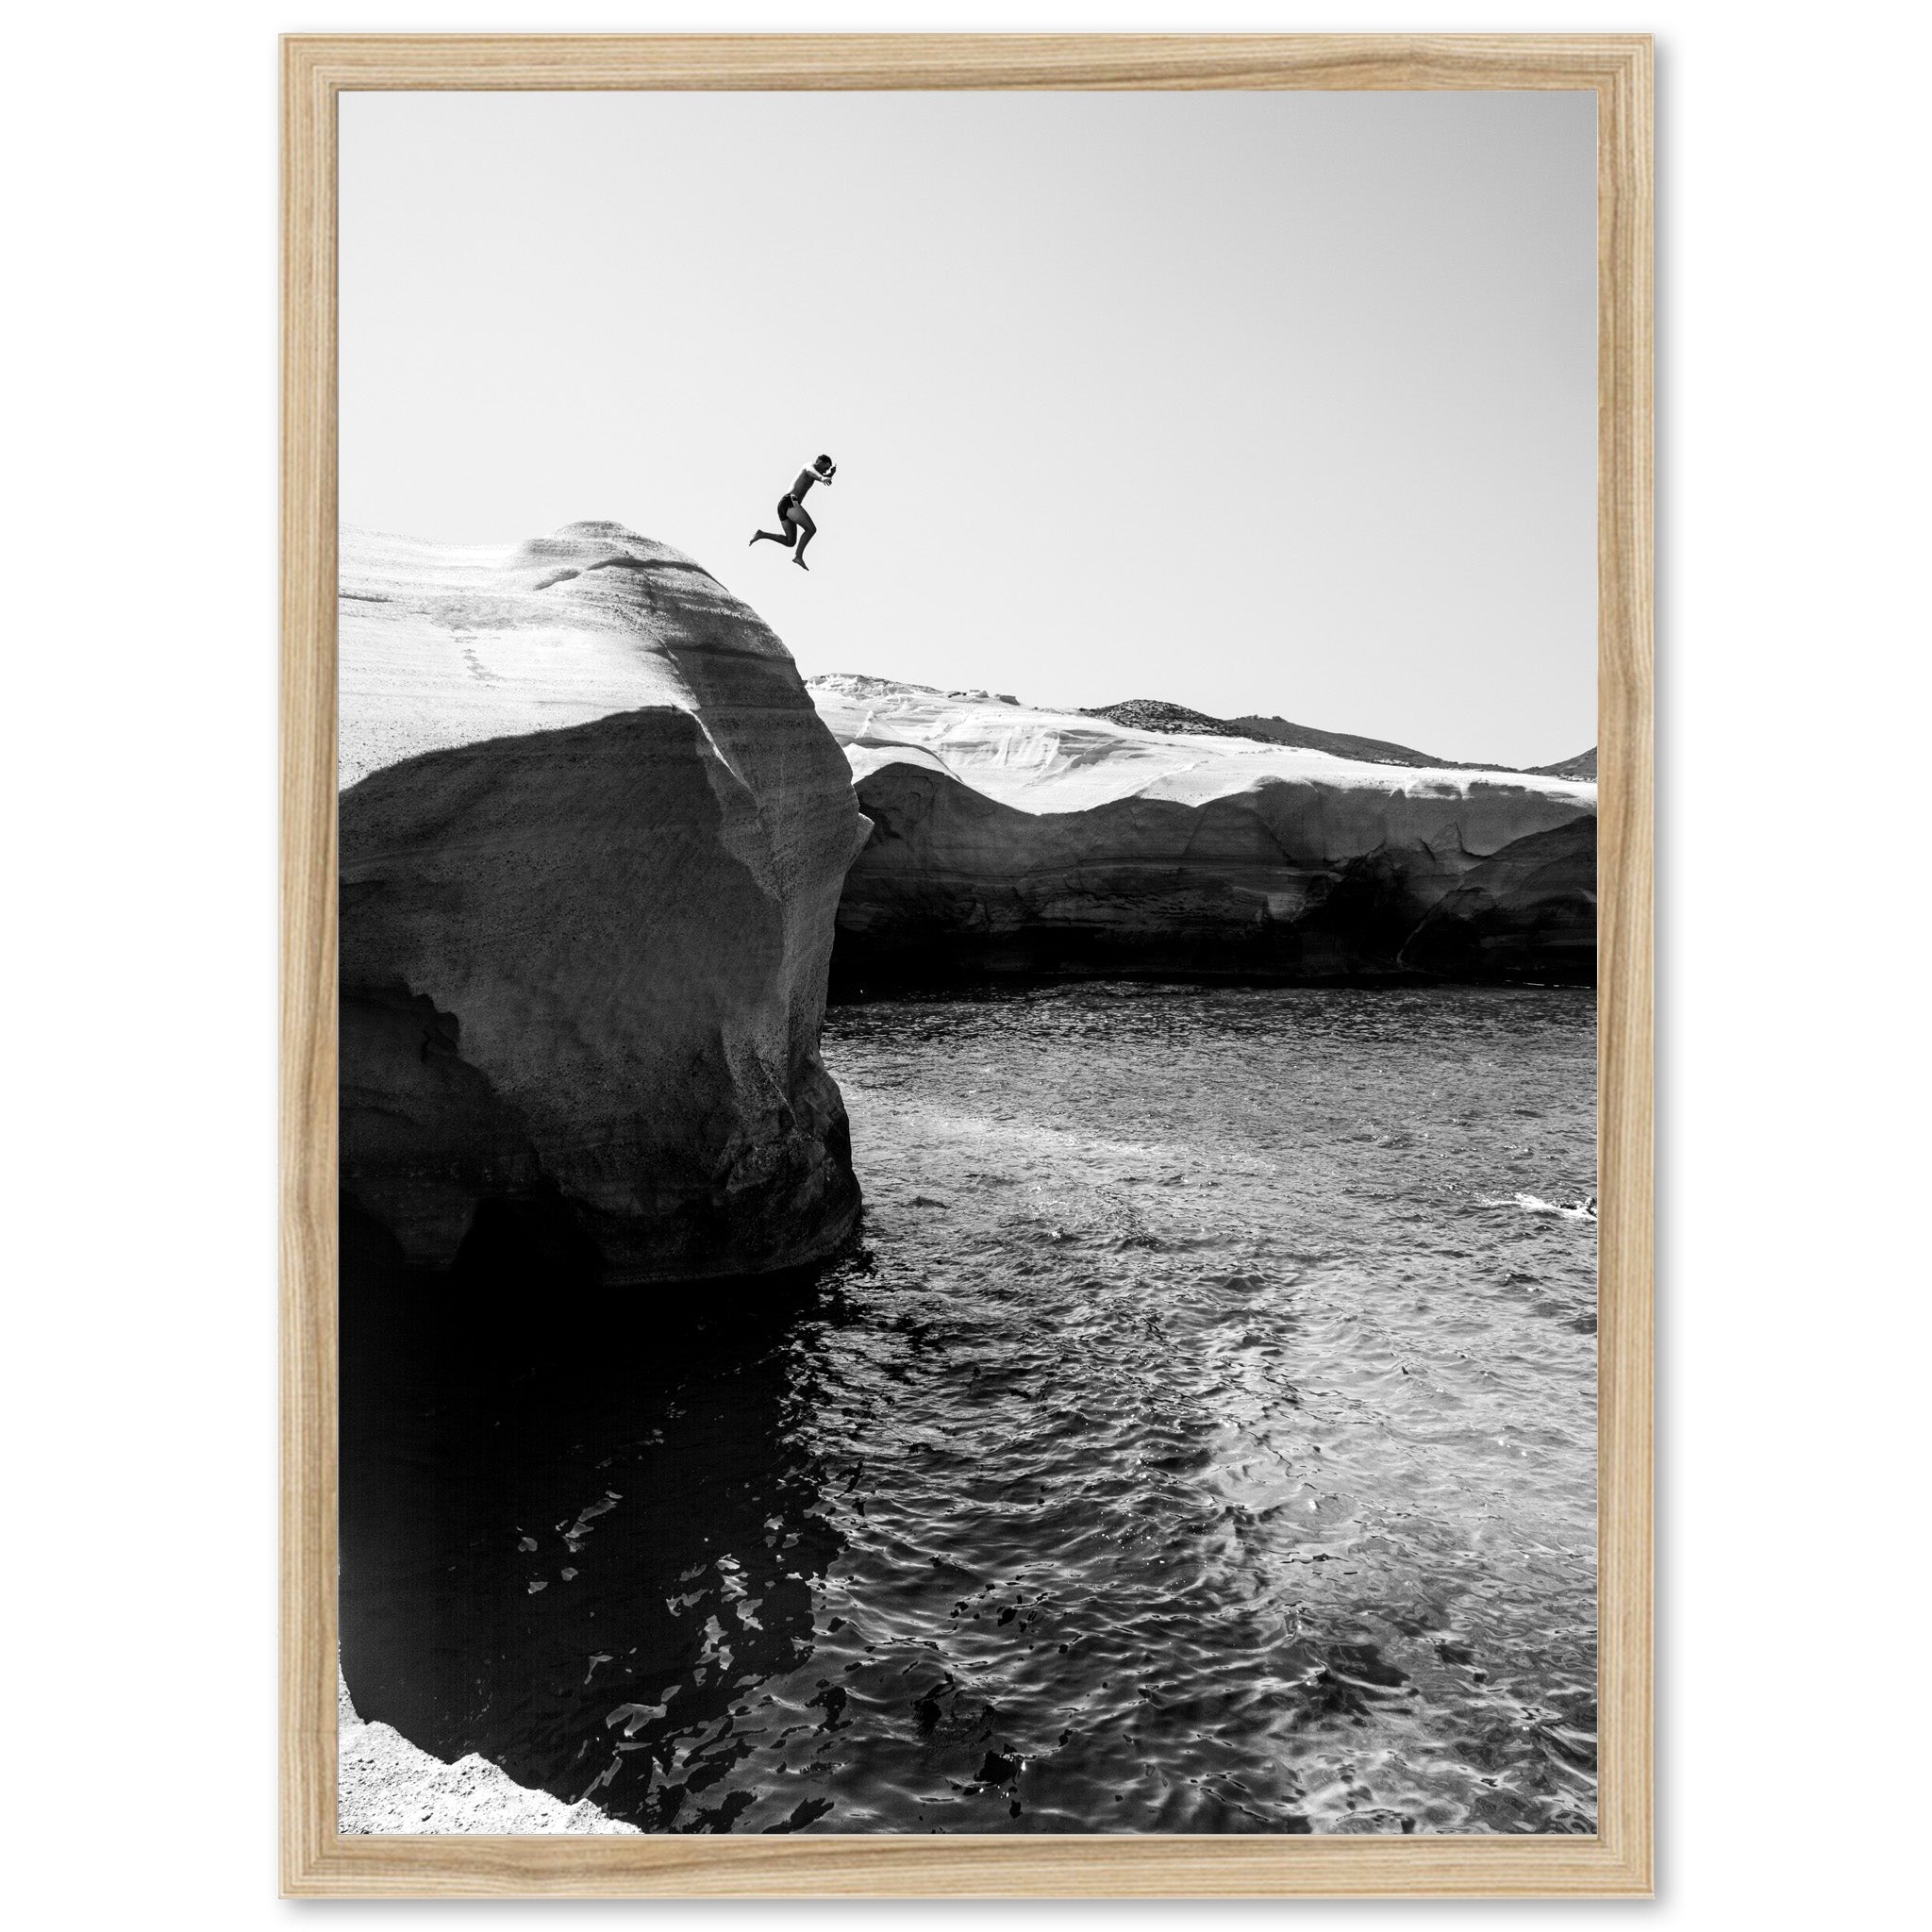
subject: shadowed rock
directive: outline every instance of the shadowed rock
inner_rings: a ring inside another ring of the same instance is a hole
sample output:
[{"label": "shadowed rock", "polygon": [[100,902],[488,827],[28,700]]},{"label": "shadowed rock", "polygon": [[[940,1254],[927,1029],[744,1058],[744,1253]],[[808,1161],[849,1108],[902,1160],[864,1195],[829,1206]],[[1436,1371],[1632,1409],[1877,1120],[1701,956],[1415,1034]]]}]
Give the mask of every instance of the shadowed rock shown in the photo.
[{"label": "shadowed rock", "polygon": [[502,1239],[595,1258],[610,1282],[764,1272],[822,1257],[848,1234],[858,1206],[841,1100],[816,1050],[837,899],[846,864],[865,833],[836,746],[813,712],[785,648],[758,619],[688,558],[613,525],[595,523],[515,547],[461,550],[345,533],[341,554],[341,1174],[344,1192],[392,1234],[412,1263],[448,1263],[465,1240]]},{"label": "shadowed rock", "polygon": [[1402,950],[1403,962],[1443,976],[1473,979],[1529,977],[1588,984],[1595,977],[1597,824],[1592,816],[1516,841],[1470,872],[1422,921]]},{"label": "shadowed rock", "polygon": [[[1299,981],[1422,978],[1438,970],[1404,953],[1410,934],[1476,868],[1523,838],[1595,816],[1593,786],[1510,772],[1361,762],[1317,749],[1173,729],[1142,730],[1091,713],[1056,713],[967,700],[873,678],[838,675],[812,679],[811,694],[850,758],[858,799],[875,829],[845,883],[833,975],[840,991],[991,977],[1107,974]],[[1549,976],[1531,925],[1516,949],[1468,955],[1488,975]],[[1562,940],[1563,976],[1574,975],[1574,947]]]}]

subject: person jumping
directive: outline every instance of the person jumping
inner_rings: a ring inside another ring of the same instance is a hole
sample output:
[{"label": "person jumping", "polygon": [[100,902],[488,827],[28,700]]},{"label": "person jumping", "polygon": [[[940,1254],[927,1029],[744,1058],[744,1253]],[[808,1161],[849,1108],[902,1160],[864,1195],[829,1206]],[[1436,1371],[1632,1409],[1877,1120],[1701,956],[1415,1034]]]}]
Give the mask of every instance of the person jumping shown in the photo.
[{"label": "person jumping", "polygon": [[830,457],[821,454],[811,466],[801,470],[790,491],[780,499],[776,508],[782,529],[778,533],[758,528],[749,543],[769,540],[789,548],[796,547],[792,560],[799,568],[807,568],[804,552],[816,532],[816,525],[803,506],[803,498],[815,483],[823,482],[829,488],[837,469]]}]

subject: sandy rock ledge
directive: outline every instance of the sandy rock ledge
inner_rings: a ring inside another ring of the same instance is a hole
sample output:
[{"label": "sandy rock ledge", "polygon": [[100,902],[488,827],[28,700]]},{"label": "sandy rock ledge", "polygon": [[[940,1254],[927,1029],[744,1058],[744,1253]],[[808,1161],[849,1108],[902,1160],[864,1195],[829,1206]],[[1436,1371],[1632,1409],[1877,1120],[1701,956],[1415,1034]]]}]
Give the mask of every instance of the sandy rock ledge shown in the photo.
[{"label": "sandy rock ledge", "polygon": [[569,1807],[546,1793],[524,1788],[475,1752],[450,1764],[431,1757],[385,1724],[363,1722],[357,1713],[344,1681],[339,1677],[339,1831],[343,1835],[520,1835],[570,1833],[639,1836],[636,1827],[608,1816],[589,1801]]},{"label": "sandy rock ledge", "polygon": [[609,1286],[762,1274],[822,1260],[848,1237],[859,1208],[844,1108],[817,1051],[836,913],[846,867],[867,834],[841,750],[816,713],[783,642],[691,558],[613,524],[585,523],[519,544],[465,549],[349,531],[341,540],[341,1169],[343,1195],[420,1266],[447,1267],[460,1251],[582,1250]]}]

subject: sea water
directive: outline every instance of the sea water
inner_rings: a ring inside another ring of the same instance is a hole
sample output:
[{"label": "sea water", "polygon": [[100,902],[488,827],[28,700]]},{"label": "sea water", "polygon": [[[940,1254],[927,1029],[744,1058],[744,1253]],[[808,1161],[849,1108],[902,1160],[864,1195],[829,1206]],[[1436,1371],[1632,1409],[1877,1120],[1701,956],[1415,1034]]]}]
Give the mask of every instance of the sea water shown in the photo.
[{"label": "sea water", "polygon": [[1316,991],[1089,985],[835,1008],[823,1050],[846,1096],[866,1206],[860,1246],[809,1280],[608,1306],[530,1283],[475,1337],[456,1305],[398,1330],[395,1305],[344,1311],[343,1658],[358,1706],[442,1757],[479,1748],[521,1780],[668,1831],[1581,1833],[1595,1829],[1595,1296],[1594,1003],[1588,991],[1537,990]]}]

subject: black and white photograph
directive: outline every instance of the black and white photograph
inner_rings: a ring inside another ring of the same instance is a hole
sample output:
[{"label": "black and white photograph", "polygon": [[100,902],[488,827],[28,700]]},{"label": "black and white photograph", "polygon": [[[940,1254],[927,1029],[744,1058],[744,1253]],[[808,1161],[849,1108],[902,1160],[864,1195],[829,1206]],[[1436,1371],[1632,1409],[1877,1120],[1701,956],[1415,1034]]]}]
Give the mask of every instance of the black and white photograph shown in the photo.
[{"label": "black and white photograph", "polygon": [[340,102],[340,1828],[342,1834],[1211,1834],[1586,1836],[1598,1831],[1598,123],[1590,90],[1357,92],[346,92]]},{"label": "black and white photograph", "polygon": [[1064,1932],[1069,1911],[1134,1932],[1287,1912],[1296,1932],[1415,1932],[1418,1914],[1573,1932],[1584,1900],[1641,1899],[1648,1932],[1886,1932],[1925,1917],[1917,1819],[1932,1711],[1922,1672],[1927,1044],[1912,845],[1926,790],[1924,102],[1932,10],[1661,0],[1291,12],[1272,5],[765,5],[108,1],[9,17],[7,366],[6,1425],[12,1917],[23,1925],[280,1932],[314,1900],[520,1932],[628,1906],[658,1932],[771,1932],[785,1920]]}]

